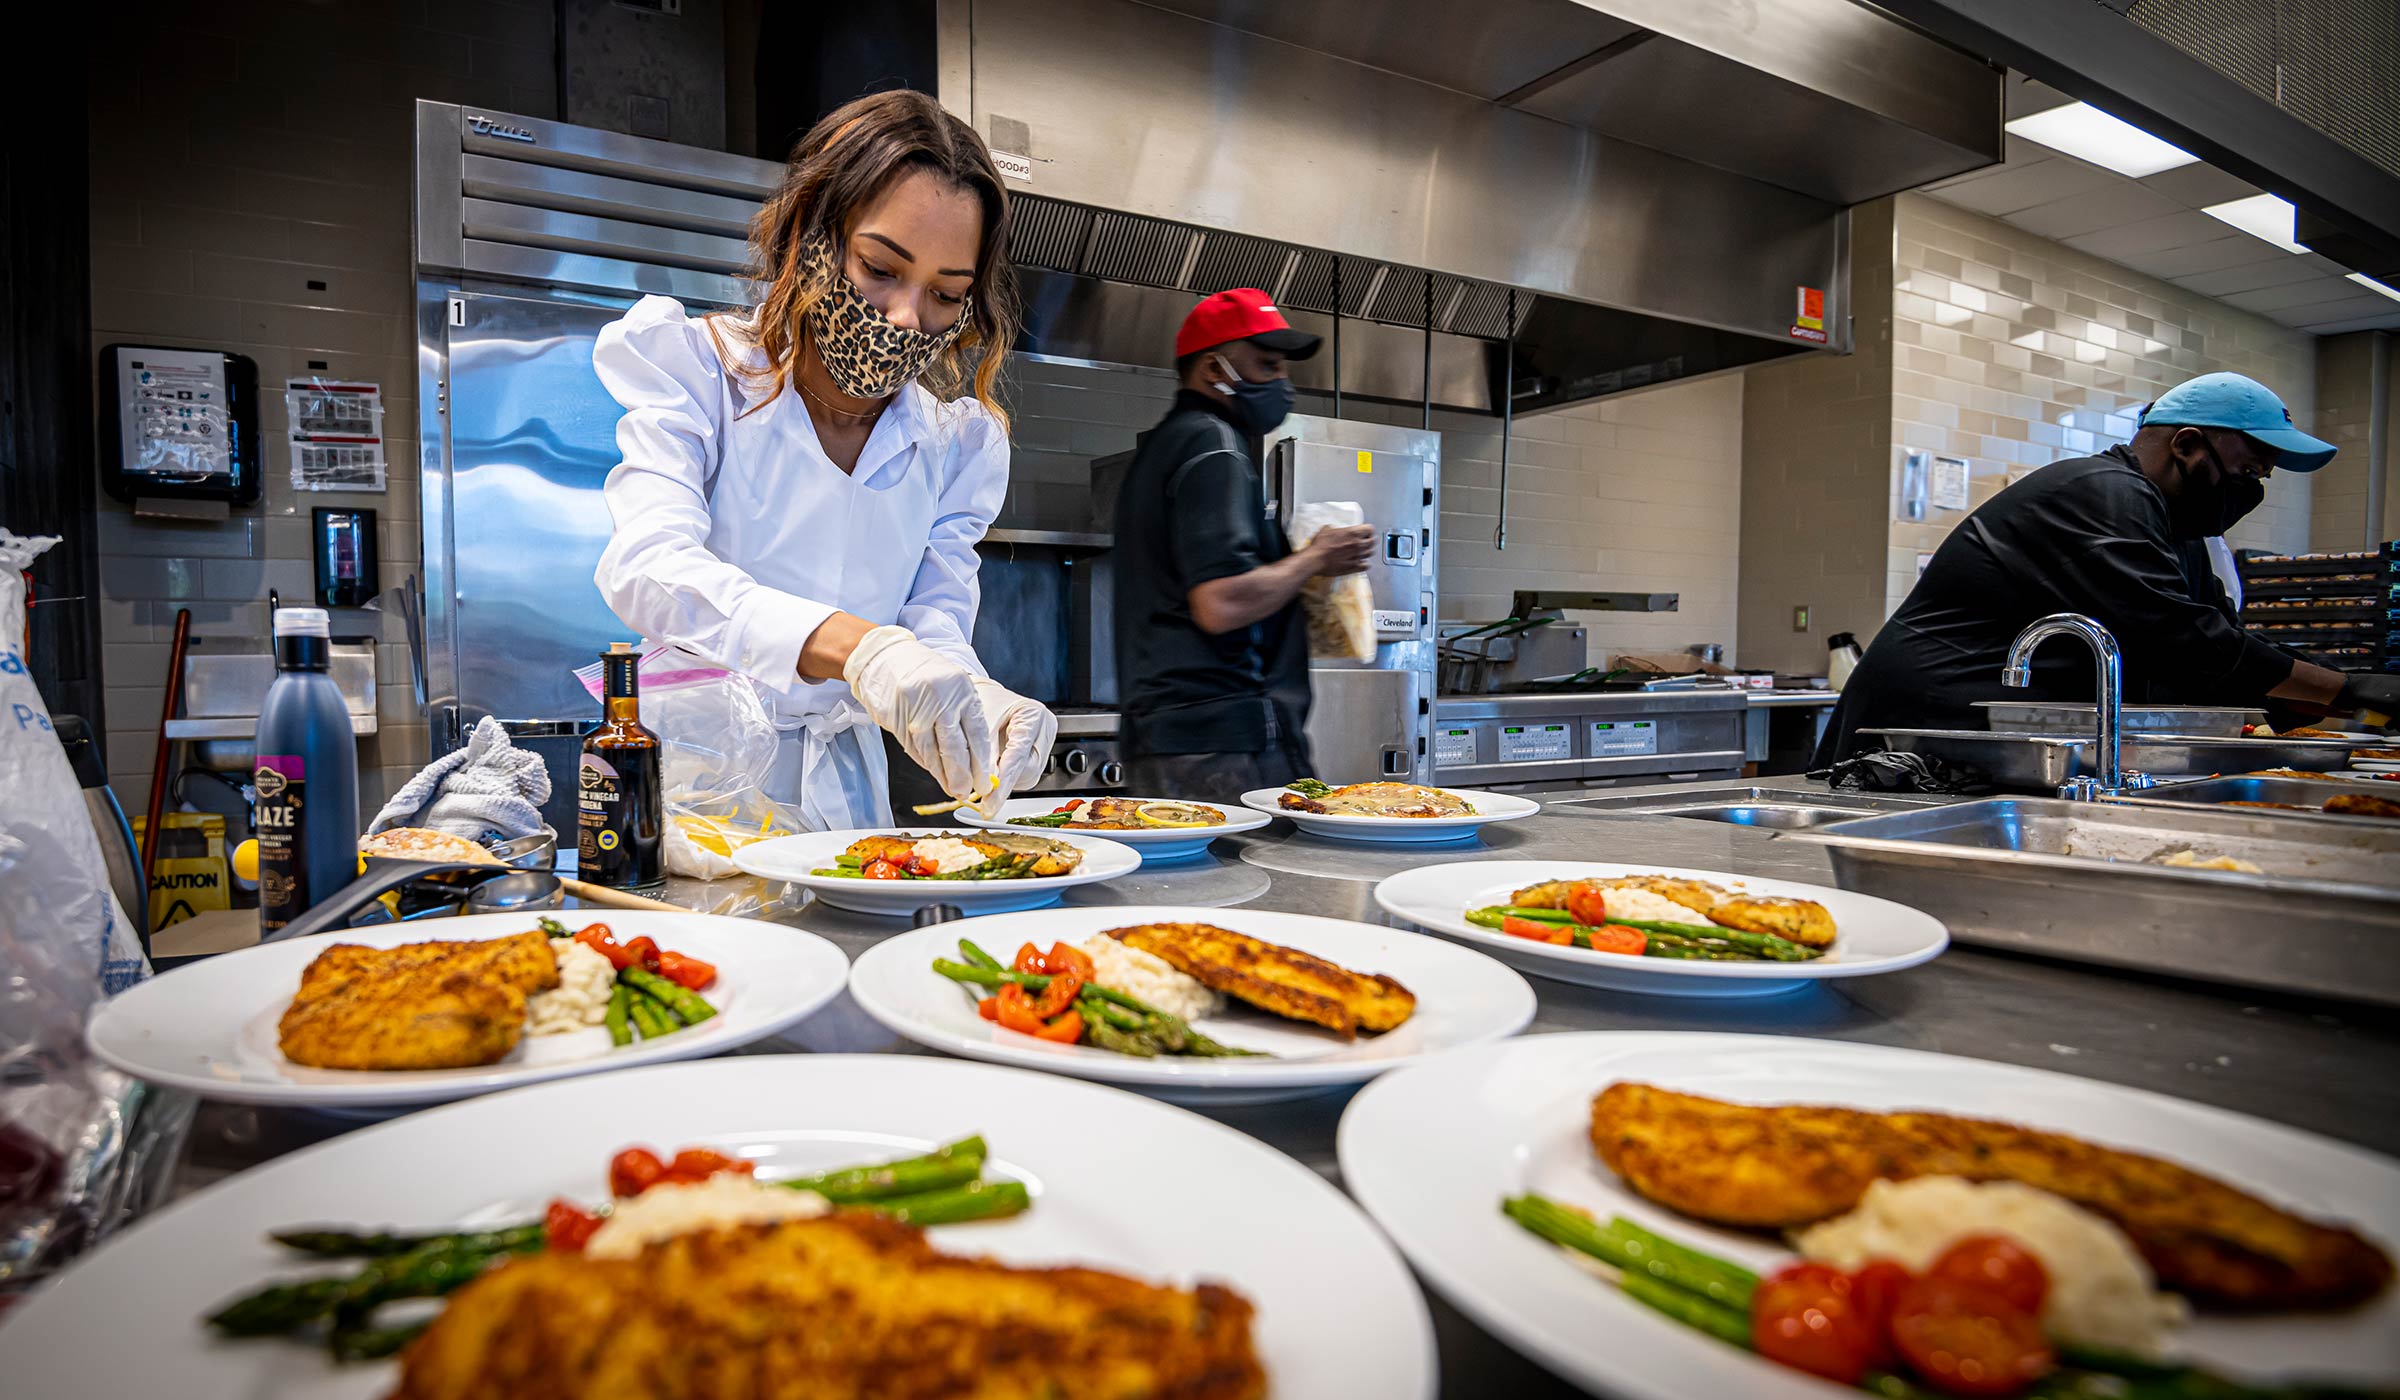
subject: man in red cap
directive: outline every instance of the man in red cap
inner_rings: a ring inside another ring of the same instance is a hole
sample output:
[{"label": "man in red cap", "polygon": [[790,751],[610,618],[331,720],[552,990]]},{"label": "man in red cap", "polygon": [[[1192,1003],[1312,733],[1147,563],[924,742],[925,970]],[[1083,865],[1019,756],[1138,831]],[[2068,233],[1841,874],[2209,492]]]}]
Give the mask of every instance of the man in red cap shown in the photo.
[{"label": "man in red cap", "polygon": [[1297,596],[1310,577],[1358,572],[1369,563],[1374,533],[1367,525],[1322,530],[1296,554],[1268,510],[1259,464],[1261,440],[1287,417],[1294,399],[1286,363],[1314,355],[1321,338],[1294,330],[1264,291],[1246,288],[1211,294],[1190,311],[1176,338],[1178,392],[1167,418],[1141,438],[1120,490],[1115,533],[1115,635],[1128,791],[1138,796],[1235,800],[1246,790],[1279,786],[1311,772],[1304,729],[1310,702],[1307,640]]}]

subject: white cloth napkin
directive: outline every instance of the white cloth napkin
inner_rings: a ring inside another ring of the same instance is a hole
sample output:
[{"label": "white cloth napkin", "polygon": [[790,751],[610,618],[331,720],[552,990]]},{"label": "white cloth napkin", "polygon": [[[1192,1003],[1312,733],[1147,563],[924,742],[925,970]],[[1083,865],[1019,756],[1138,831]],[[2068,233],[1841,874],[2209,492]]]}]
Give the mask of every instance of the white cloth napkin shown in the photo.
[{"label": "white cloth napkin", "polygon": [[515,747],[497,718],[486,715],[476,723],[466,746],[434,761],[409,780],[384,806],[369,825],[369,834],[400,826],[431,828],[471,840],[508,839],[551,830],[538,809],[553,788],[541,756]]}]

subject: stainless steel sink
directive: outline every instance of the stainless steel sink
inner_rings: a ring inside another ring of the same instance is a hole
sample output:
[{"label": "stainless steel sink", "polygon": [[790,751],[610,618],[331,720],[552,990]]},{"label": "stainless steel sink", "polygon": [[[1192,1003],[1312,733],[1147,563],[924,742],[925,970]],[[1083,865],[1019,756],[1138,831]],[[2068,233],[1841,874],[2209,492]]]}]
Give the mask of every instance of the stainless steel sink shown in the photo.
[{"label": "stainless steel sink", "polygon": [[1671,816],[1784,831],[1809,830],[1868,815],[1908,811],[1940,804],[1944,799],[1893,794],[1876,794],[1784,789],[1755,786],[1712,786],[1671,793],[1638,793],[1550,802],[1549,806],[1644,815]]}]

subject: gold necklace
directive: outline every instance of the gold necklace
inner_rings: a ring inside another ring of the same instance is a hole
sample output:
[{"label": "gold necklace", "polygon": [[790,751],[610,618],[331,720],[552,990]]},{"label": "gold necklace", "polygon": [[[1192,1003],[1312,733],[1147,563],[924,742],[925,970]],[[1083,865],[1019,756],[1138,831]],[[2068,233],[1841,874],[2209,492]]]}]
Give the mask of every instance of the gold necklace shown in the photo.
[{"label": "gold necklace", "polygon": [[840,409],[826,402],[810,391],[797,373],[792,376],[792,382],[808,402],[833,417],[848,420],[854,423],[871,423],[877,420],[891,401],[888,397],[878,402],[874,408],[864,412]]}]

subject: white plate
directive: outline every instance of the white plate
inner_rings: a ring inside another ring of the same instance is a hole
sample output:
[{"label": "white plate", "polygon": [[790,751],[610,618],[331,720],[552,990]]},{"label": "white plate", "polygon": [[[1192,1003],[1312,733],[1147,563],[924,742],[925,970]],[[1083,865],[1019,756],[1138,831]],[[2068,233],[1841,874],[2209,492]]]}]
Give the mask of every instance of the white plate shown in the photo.
[{"label": "white plate", "polygon": [[[851,995],[865,1011],[892,1031],[919,1044],[968,1057],[1143,1088],[1178,1102],[1264,1102],[1363,1081],[1433,1053],[1510,1036],[1529,1023],[1537,1006],[1532,988],[1515,973],[1479,953],[1399,930],[1335,919],[1283,913],[1174,907],[1080,907],[948,922],[894,937],[865,952],[852,968]],[[1293,1022],[1228,1000],[1226,1011],[1196,1023],[1203,1032],[1225,1044],[1271,1053],[1274,1059],[1137,1058],[1089,1047],[1049,1044],[980,1019],[970,989],[931,971],[933,958],[958,960],[961,937],[1008,961],[1023,943],[1077,942],[1108,929],[1149,922],[1204,922],[1290,946],[1358,971],[1389,974],[1420,998],[1414,1016],[1392,1031],[1345,1042],[1329,1030]]]},{"label": "white plate", "polygon": [[1247,807],[1291,820],[1299,829],[1312,835],[1364,842],[1418,844],[1467,840],[1484,824],[1521,819],[1539,813],[1541,804],[1522,797],[1463,788],[1437,789],[1465,799],[1475,809],[1473,815],[1435,818],[1401,818],[1343,814],[1321,815],[1281,808],[1278,803],[1286,788],[1260,788],[1243,793],[1241,801]]},{"label": "white plate", "polygon": [[[1265,827],[1272,818],[1244,808],[1206,803],[1226,815],[1224,824],[1200,828],[1153,828],[1099,831],[1090,833],[1135,848],[1145,863],[1155,863],[1196,858],[1218,837]],[[1004,805],[998,820],[962,808],[953,815],[973,827],[1038,834],[1060,834],[1059,829],[1010,826],[1008,818],[1049,815],[1070,799],[1063,795],[1042,795],[1014,799]],[[1129,800],[1143,802],[1168,799],[1138,798]],[[1073,828],[1066,828],[1067,834],[1083,834]]]},{"label": "white plate", "polygon": [[2388,779],[2400,774],[2400,761],[2388,760],[2352,759],[2353,767],[2339,775],[2368,779]]},{"label": "white plate", "polygon": [[[1608,1216],[1622,1214],[1669,1237],[1761,1269],[1792,1257],[1770,1239],[1699,1224],[1635,1197],[1593,1154],[1588,1137],[1590,1099],[1609,1082],[1635,1080],[1745,1103],[1837,1104],[1875,1111],[1916,1108],[2019,1122],[2165,1158],[2223,1178],[2287,1209],[2356,1226],[2388,1249],[2400,1244],[2400,1163],[2303,1132],[2175,1099],[2058,1073],[1901,1049],[1783,1037],[1643,1032],[1536,1035],[1449,1056],[1385,1077],[1359,1093],[1345,1113],[1336,1143],[1344,1182],[1435,1289],[1516,1348],[1595,1393],[1660,1400],[1732,1395],[1751,1400],[1830,1400],[1856,1394],[1727,1346],[1632,1302],[1499,1213],[1503,1197],[1531,1191]],[[2400,1379],[2400,1289],[2366,1308],[2335,1315],[2204,1316],[2183,1333],[2196,1360],[2229,1371],[2302,1377]]]},{"label": "white plate", "polygon": [[1224,1282],[1255,1303],[1254,1340],[1278,1397],[1372,1396],[1414,1400],[1434,1395],[1434,1350],[1427,1307],[1399,1257],[1353,1204],[1313,1172],[1234,1129],[1134,1095],[1047,1076],[917,1056],[751,1056],[561,1084],[439,1109],[350,1134],[238,1175],[139,1223],[12,1311],[0,1327],[0,1372],[11,1400],[170,1396],[183,1400],[365,1400],[392,1390],[396,1363],[334,1368],[319,1347],[278,1341],[216,1342],[198,1320],[218,1303],[270,1279],[312,1274],[264,1240],[267,1230],[307,1222],[355,1222],[415,1229],[537,1218],[554,1195],[590,1202],[604,1196],[607,1159],[621,1147],[710,1145],[754,1160],[771,1179],[910,1154],[977,1132],[991,1143],[990,1174],[1027,1182],[1036,1204],[1021,1217],[934,1229],[940,1247],[1026,1265],[1086,1263],[1162,1283]]},{"label": "white plate", "polygon": [[802,886],[833,907],[873,914],[905,916],[932,904],[951,904],[970,914],[1030,909],[1054,903],[1065,889],[1119,877],[1140,867],[1142,857],[1128,845],[1096,837],[1029,829],[1024,834],[1057,839],[1084,849],[1086,855],[1075,871],[1065,876],[979,881],[924,879],[881,880],[813,875],[812,870],[832,867],[841,853],[862,837],[887,834],[961,836],[961,830],[895,827],[803,833],[756,842],[733,851],[732,859],[745,873]]},{"label": "white plate", "polygon": [[[1446,936],[1475,943],[1522,971],[1575,983],[1662,995],[1735,996],[1781,993],[1810,981],[1893,972],[1931,960],[1949,946],[1947,928],[1931,915],[1891,901],[1823,886],[1692,869],[1597,862],[1535,860],[1463,862],[1423,867],[1385,879],[1375,888],[1377,903],[1388,912]],[[1656,874],[1700,880],[1751,894],[1792,896],[1822,903],[1837,922],[1837,941],[1824,956],[1804,963],[1684,961],[1612,954],[1535,942],[1467,923],[1466,910],[1507,903],[1512,891],[1548,879],[1607,878],[1640,874]]]},{"label": "white plate", "polygon": [[313,1068],[285,1060],[278,1047],[278,1023],[306,967],[324,948],[340,943],[382,948],[436,940],[480,940],[527,932],[534,915],[493,914],[384,925],[275,942],[206,958],[138,984],[95,1010],[86,1033],[93,1054],[128,1074],[218,1100],[327,1109],[356,1109],[441,1102],[561,1078],[717,1054],[777,1034],[821,1008],[844,988],[848,958],[830,941],[796,928],[710,915],[582,909],[557,916],[572,930],[604,922],[623,940],[641,936],[718,966],[718,980],[700,994],[718,1010],[716,1017],[669,1036],[613,1048],[601,1027],[524,1039],[497,1064],[455,1069],[368,1071]]}]

